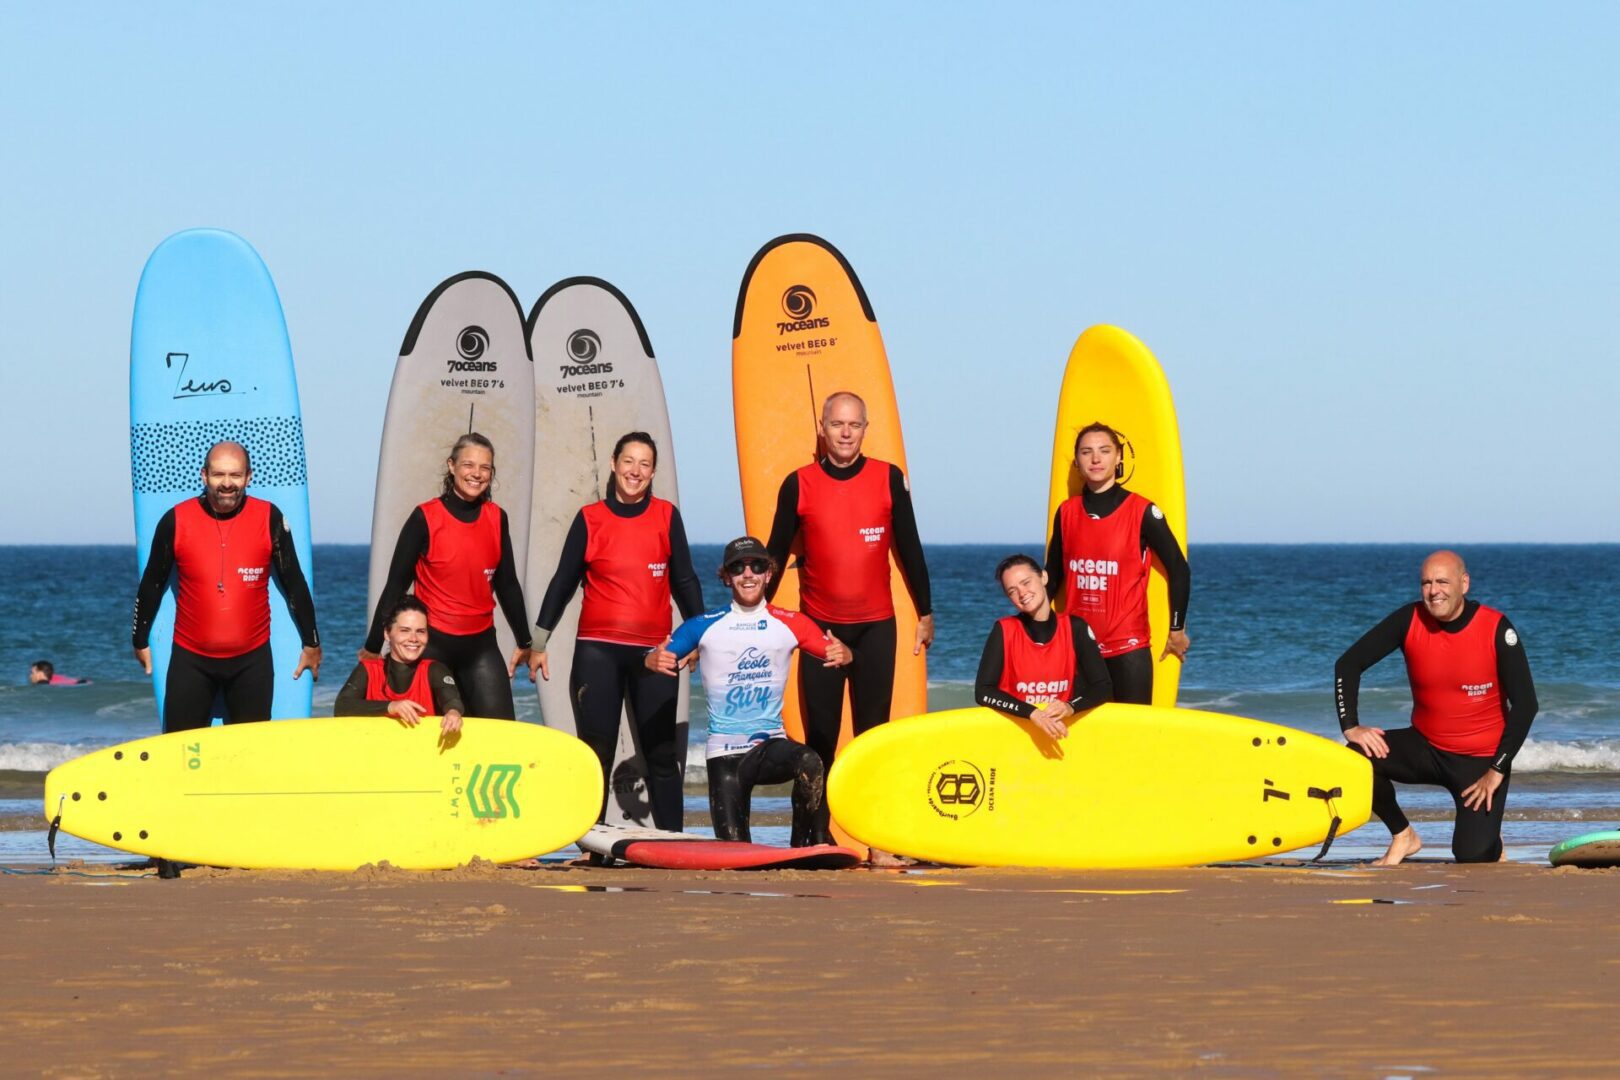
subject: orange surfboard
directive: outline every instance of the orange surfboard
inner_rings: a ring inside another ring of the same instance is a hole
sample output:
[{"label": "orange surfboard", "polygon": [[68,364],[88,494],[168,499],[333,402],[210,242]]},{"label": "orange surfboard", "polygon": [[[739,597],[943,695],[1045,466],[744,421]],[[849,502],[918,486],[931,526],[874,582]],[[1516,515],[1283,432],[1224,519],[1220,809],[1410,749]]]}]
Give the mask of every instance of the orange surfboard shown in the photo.
[{"label": "orange surfboard", "polygon": [[[897,402],[881,334],[866,293],[846,258],[827,241],[809,234],[790,234],[770,241],[754,257],[742,279],[733,326],[733,397],[742,496],[747,532],[767,541],[782,480],[819,456],[817,425],[825,398],[836,391],[851,391],[866,401],[869,425],[862,451],[869,457],[892,463],[908,472]],[[897,620],[896,678],[890,718],[927,713],[926,655],[912,656],[918,615],[900,569],[891,553],[891,587]],[[797,541],[773,603],[792,610],[799,607],[798,545]],[[795,657],[783,714],[789,736],[804,741]],[[847,692],[838,748],[853,737]],[[840,843],[851,843],[834,825]]]}]

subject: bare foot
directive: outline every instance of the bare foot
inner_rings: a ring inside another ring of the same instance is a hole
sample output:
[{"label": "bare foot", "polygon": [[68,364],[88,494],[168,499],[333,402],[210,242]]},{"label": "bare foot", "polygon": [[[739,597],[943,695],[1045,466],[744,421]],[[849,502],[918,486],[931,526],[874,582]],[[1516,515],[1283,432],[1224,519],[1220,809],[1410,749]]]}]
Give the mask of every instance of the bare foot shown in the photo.
[{"label": "bare foot", "polygon": [[1389,847],[1383,856],[1375,860],[1371,865],[1392,867],[1398,865],[1404,860],[1414,855],[1422,849],[1422,844],[1414,828],[1410,826],[1392,837]]},{"label": "bare foot", "polygon": [[915,864],[913,860],[875,848],[869,848],[869,867],[886,869],[907,867]]}]

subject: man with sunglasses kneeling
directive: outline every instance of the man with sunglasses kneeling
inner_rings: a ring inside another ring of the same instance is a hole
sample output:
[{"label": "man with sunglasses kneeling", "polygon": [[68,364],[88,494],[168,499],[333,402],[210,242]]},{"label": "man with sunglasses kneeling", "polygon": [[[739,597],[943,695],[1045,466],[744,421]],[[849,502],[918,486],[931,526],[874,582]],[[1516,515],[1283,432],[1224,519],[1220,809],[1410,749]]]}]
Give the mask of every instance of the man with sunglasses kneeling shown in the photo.
[{"label": "man with sunglasses kneeling", "polygon": [[825,771],[817,752],[785,736],[781,716],[791,654],[796,647],[831,667],[849,663],[850,649],[805,615],[767,604],[764,594],[777,566],[762,542],[746,535],[726,545],[719,577],[732,593],[732,603],[685,621],[663,645],[647,654],[646,666],[653,671],[672,675],[696,657],[708,702],[707,768],[713,828],[718,839],[751,842],[749,823],[752,790],[758,785],[793,782],[792,846],[797,847],[831,842],[825,831],[826,814],[819,813],[825,797]]}]

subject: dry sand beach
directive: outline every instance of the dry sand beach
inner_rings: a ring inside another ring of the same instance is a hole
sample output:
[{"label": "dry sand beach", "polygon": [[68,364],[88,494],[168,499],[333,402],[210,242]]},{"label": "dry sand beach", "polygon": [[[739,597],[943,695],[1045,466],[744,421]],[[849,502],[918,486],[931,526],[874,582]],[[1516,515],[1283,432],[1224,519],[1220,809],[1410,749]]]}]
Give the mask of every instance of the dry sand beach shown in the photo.
[{"label": "dry sand beach", "polygon": [[1185,1072],[1240,1076],[1612,1076],[1620,1049],[1620,873],[1515,865],[1461,867],[1437,860],[1385,871],[1359,865],[1280,863],[1152,872],[963,871],[722,874],[549,866],[530,870],[480,865],[434,874],[368,868],[349,874],[192,870],[176,881],[104,866],[6,875],[0,974],[6,1074],[59,1076],[210,1075],[711,1075],[767,1070],[852,1075],[1107,1075]]}]

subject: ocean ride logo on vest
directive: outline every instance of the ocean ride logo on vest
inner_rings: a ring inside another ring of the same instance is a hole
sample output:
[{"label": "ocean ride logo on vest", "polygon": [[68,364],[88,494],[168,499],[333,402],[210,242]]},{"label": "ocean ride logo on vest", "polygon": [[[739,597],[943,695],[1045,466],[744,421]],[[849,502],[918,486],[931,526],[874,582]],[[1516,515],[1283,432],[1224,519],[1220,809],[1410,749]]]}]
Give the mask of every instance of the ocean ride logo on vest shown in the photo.
[{"label": "ocean ride logo on vest", "polygon": [[1054,700],[1066,700],[1071,680],[1046,680],[1044,681],[1021,681],[1016,683],[1015,692],[1020,695],[1027,704],[1042,705]]},{"label": "ocean ride logo on vest", "polygon": [[877,526],[873,527],[861,527],[857,530],[865,542],[869,544],[874,543],[878,543],[882,541],[886,532],[886,527],[882,526]]},{"label": "ocean ride logo on vest", "polygon": [[788,320],[776,322],[780,336],[793,332],[829,328],[831,324],[826,316],[814,316],[817,299],[812,289],[808,285],[796,284],[784,291],[781,300],[781,307]]},{"label": "ocean ride logo on vest", "polygon": [[1072,559],[1068,563],[1068,570],[1074,577],[1074,588],[1086,591],[1107,591],[1110,579],[1117,578],[1119,571],[1119,563],[1114,560]]},{"label": "ocean ride logo on vest", "polygon": [[985,774],[978,766],[964,760],[951,759],[940,764],[930,775],[926,791],[927,801],[936,814],[947,819],[958,821],[970,816],[983,806],[993,813],[995,806],[995,792],[996,770],[990,768],[987,782]]}]

